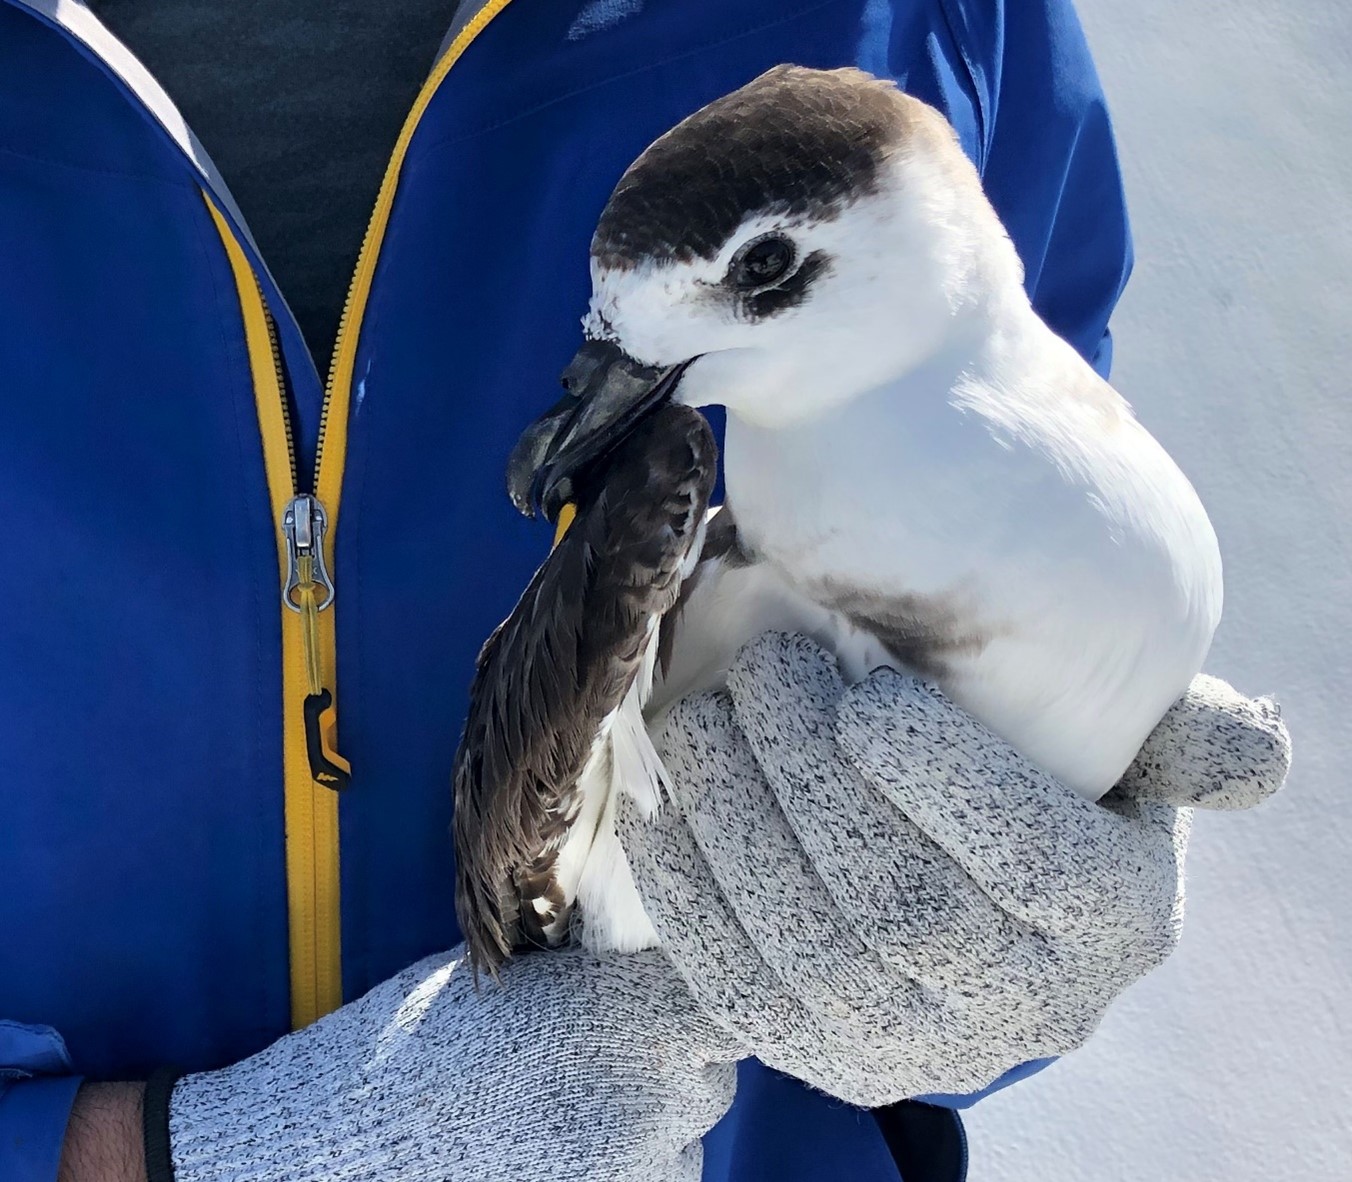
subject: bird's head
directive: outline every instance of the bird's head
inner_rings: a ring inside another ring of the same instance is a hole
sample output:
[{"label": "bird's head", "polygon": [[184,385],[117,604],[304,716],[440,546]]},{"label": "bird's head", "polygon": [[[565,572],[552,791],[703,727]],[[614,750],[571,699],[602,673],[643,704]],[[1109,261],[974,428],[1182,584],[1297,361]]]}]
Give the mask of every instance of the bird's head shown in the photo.
[{"label": "bird's head", "polygon": [[809,420],[907,373],[938,351],[983,292],[1020,284],[1019,262],[948,122],[930,106],[857,69],[823,71],[781,65],[690,116],[652,144],[625,172],[600,217],[591,248],[593,295],[584,326],[587,341],[563,376],[568,395],[523,435],[509,466],[509,490],[524,512],[540,501],[548,516],[573,494],[574,477],[616,443],[650,408],[671,397],[690,406],[722,404],[731,415],[770,428]]}]

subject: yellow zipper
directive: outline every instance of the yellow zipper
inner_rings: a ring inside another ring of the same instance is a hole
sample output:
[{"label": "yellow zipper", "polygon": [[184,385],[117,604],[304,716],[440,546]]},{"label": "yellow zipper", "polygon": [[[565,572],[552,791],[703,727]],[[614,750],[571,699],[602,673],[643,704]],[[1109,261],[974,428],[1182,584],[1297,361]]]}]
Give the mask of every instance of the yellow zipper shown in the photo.
[{"label": "yellow zipper", "polygon": [[342,1004],[338,804],[333,779],[346,781],[347,765],[336,753],[336,635],[331,578],[347,441],[348,416],[357,342],[402,166],[417,125],[441,82],[468,46],[511,0],[489,0],[457,35],[424,84],[402,128],[384,176],[344,304],[321,410],[312,496],[299,494],[295,453],[274,326],[255,275],[240,244],[210,197],[205,198],[234,273],[244,323],[274,522],[278,523],[278,559],[283,578],[282,653],[286,853],[292,1028],[303,1027]]},{"label": "yellow zipper", "polygon": [[[317,455],[315,492],[333,516],[330,540],[336,530],[338,497],[346,451],[347,410],[355,363],[356,342],[369,295],[378,256],[388,224],[400,172],[417,125],[442,81],[470,44],[512,0],[489,0],[460,31],[430,73],[401,129],[380,188],[341,315],[321,416],[320,451]],[[330,435],[334,438],[329,452],[337,457],[330,465],[323,464],[323,446]]]},{"label": "yellow zipper", "polygon": [[275,321],[254,275],[254,281],[259,301],[262,307],[278,394],[280,401],[292,491],[299,490],[299,480],[297,454],[289,404],[285,394],[285,382],[282,355]]},{"label": "yellow zipper", "polygon": [[[304,591],[302,610],[281,609],[284,800],[292,1027],[303,1026],[342,1003],[338,895],[338,805],[336,792],[314,780],[306,734],[305,706],[318,680],[320,687],[333,685],[334,659],[332,612],[319,613],[319,599]],[[270,316],[255,274],[242,248],[215,204],[207,197],[207,204],[231,265],[241,306],[278,550],[279,569],[290,576],[294,563],[292,542],[284,523],[298,501],[296,458],[278,354]],[[313,564],[307,572],[313,583]]]}]

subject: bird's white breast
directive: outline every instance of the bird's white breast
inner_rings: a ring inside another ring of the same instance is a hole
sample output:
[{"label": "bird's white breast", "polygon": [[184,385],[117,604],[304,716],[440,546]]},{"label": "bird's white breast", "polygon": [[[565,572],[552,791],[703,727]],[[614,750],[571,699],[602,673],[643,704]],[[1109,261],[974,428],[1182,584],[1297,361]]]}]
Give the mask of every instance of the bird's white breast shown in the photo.
[{"label": "bird's white breast", "polygon": [[979,354],[940,356],[929,369],[806,424],[784,429],[756,428],[729,416],[725,460],[728,494],[746,544],[818,602],[897,604],[934,643],[915,671],[934,677],[949,695],[1039,765],[1093,799],[1114,784],[1148,733],[1200,668],[1220,611],[1220,561],[1214,534],[1192,487],[1117,395],[1064,343],[1034,320],[1017,336]]}]

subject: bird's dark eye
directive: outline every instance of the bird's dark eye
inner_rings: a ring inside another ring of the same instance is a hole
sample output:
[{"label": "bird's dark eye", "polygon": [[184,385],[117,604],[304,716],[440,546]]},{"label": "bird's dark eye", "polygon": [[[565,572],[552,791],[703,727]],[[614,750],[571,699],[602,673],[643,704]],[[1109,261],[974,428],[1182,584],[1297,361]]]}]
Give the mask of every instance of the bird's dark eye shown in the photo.
[{"label": "bird's dark eye", "polygon": [[790,271],[795,257],[795,249],[792,241],[780,234],[770,233],[754,239],[743,246],[734,257],[730,267],[729,275],[736,288],[741,291],[752,291],[766,287],[779,281]]}]

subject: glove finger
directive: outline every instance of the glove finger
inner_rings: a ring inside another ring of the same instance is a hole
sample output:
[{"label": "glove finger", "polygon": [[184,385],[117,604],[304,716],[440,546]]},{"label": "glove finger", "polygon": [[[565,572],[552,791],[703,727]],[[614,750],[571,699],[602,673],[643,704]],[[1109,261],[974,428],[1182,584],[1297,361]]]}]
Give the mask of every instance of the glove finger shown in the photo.
[{"label": "glove finger", "polygon": [[1038,769],[929,685],[883,670],[848,692],[839,712],[836,738],[865,777],[972,877],[1002,909],[1034,929],[1095,949],[1129,955],[1172,937],[1171,918],[1178,887],[1176,853],[1167,834],[1084,800]]},{"label": "glove finger", "polygon": [[766,965],[729,906],[684,821],[675,809],[665,807],[648,819],[629,796],[621,793],[616,802],[616,828],[646,912],[663,945],[699,1004],[752,1050],[770,1041],[773,1030],[795,1021],[795,1001]]},{"label": "glove finger", "polygon": [[843,688],[830,658],[805,638],[769,635],[743,649],[729,673],[729,689],[745,736],[796,838],[842,914],[850,918],[862,939],[888,962],[931,987],[964,989],[975,971],[992,978],[1030,974],[1041,947],[1029,941],[1027,929],[997,905],[965,871],[866,781],[841,751],[835,735],[835,709]]},{"label": "glove finger", "polygon": [[668,772],[673,795],[698,850],[732,913],[773,972],[813,1011],[831,1021],[855,1028],[855,1037],[869,1038],[896,1010],[897,993],[911,985],[861,941],[822,882],[777,803],[741,729],[736,724],[728,696],[710,694],[687,700],[672,711],[655,741]]},{"label": "glove finger", "polygon": [[832,712],[845,689],[836,662],[823,648],[805,636],[778,632],[768,632],[742,647],[729,669],[727,684],[740,723],[749,733],[775,723],[778,712],[785,710],[806,716]]},{"label": "glove finger", "polygon": [[1114,789],[1114,793],[1176,805],[1192,805],[1209,809],[1243,809],[1259,804],[1281,787],[1289,770],[1291,755],[1290,737],[1277,704],[1270,698],[1248,698],[1220,679],[1199,674],[1183,698],[1173,705],[1145,742],[1140,753]]},{"label": "glove finger", "polygon": [[623,796],[617,803],[617,828],[643,902],[664,947],[699,1006],[751,1053],[769,1065],[851,1103],[874,1107],[923,1090],[929,1085],[917,1072],[908,1039],[895,1036],[899,1028],[913,1036],[933,1038],[935,1004],[915,985],[899,987],[887,1038],[876,1036],[865,1043],[807,1009],[767,964],[729,906],[683,820],[670,808],[646,819],[633,801]]}]

